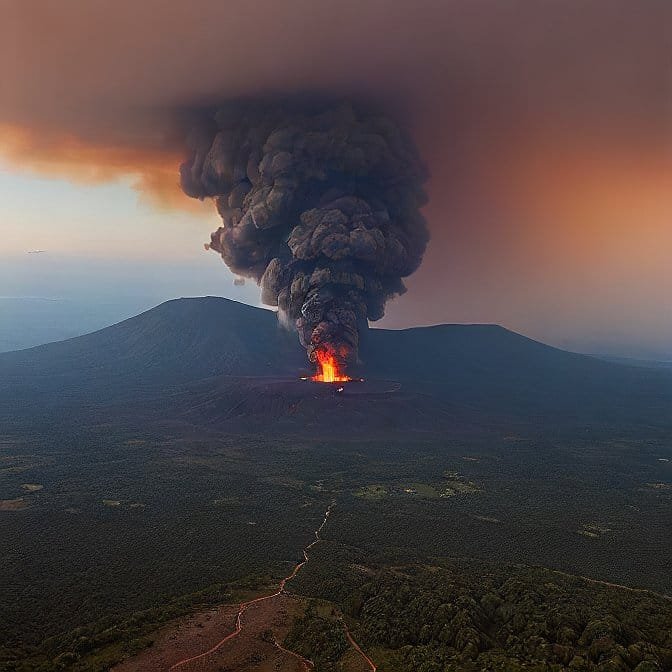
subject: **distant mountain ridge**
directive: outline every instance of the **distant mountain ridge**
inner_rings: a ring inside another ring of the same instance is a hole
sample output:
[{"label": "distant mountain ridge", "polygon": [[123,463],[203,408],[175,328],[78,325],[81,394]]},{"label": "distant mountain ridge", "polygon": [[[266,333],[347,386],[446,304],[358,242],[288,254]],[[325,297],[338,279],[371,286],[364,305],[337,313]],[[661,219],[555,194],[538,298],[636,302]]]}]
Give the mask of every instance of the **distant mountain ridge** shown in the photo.
[{"label": "distant mountain ridge", "polygon": [[3,378],[26,377],[44,379],[53,375],[65,381],[74,375],[119,378],[135,378],[158,384],[176,383],[217,375],[250,375],[279,374],[292,362],[291,371],[306,360],[295,337],[278,328],[276,316],[271,312],[218,297],[204,297],[192,299],[174,299],[119,323],[89,334],[20,351],[0,354],[0,371]]},{"label": "distant mountain ridge", "polygon": [[[22,351],[0,354],[0,394],[27,402],[39,398],[51,401],[80,397],[107,400],[210,380],[221,390],[228,377],[287,377],[292,380],[311,369],[295,335],[279,327],[275,313],[218,297],[171,300],[137,316],[91,334]],[[594,416],[623,414],[664,420],[664,411],[672,409],[672,375],[667,371],[630,367],[556,349],[494,325],[443,325],[394,331],[372,328],[364,335],[358,372],[367,377],[402,381],[404,389],[487,412],[503,412],[523,416],[538,413],[556,412]]]}]

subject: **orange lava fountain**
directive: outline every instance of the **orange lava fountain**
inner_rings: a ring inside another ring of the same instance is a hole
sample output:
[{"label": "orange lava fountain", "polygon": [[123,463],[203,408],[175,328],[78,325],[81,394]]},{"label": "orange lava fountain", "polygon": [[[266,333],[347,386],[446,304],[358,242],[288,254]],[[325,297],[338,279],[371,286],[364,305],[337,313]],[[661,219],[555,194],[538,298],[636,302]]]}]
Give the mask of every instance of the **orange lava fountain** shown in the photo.
[{"label": "orange lava fountain", "polygon": [[317,361],[319,368],[319,372],[310,379],[315,382],[332,383],[339,382],[347,382],[353,379],[340,371],[338,361],[331,352],[325,351],[317,351]]}]

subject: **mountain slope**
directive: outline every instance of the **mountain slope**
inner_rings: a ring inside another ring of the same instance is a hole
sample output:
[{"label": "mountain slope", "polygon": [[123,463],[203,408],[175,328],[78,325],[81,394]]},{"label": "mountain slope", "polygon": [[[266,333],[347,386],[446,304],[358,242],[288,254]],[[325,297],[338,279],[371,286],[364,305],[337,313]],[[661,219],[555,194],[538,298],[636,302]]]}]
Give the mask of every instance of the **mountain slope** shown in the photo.
[{"label": "mountain slope", "polygon": [[4,383],[25,384],[42,389],[120,385],[127,386],[139,385],[143,387],[174,384],[215,375],[260,375],[294,371],[305,362],[303,352],[293,336],[278,328],[276,317],[270,312],[224,299],[206,297],[169,301],[137,316],[91,334],[16,352],[0,354],[0,377]]},{"label": "mountain slope", "polygon": [[517,334],[497,325],[441,325],[398,331],[370,331],[366,353],[367,369],[403,380],[411,381],[425,391],[453,401],[459,400],[493,412],[500,410],[526,415],[549,410],[563,414],[590,416],[597,421],[605,417],[624,414],[624,418],[672,418],[672,377],[668,372],[639,369],[560,350]]},{"label": "mountain slope", "polygon": [[[279,328],[274,313],[220,298],[173,299],[124,322],[88,335],[19,352],[0,354],[0,394],[25,403],[35,400],[51,402],[83,397],[105,402],[192,384],[188,403],[194,402],[193,395],[213,398],[283,396],[282,386],[266,388],[234,380],[243,377],[283,377],[291,380],[308,370],[307,361],[295,335]],[[358,371],[367,378],[402,381],[405,393],[428,395],[444,403],[487,413],[531,417],[536,414],[558,413],[600,421],[625,414],[624,421],[665,423],[672,415],[672,376],[666,371],[629,367],[563,351],[541,344],[495,325],[444,325],[395,331],[372,329],[364,336]],[[255,407],[277,406],[258,401]],[[414,409],[424,402],[414,399]]]}]

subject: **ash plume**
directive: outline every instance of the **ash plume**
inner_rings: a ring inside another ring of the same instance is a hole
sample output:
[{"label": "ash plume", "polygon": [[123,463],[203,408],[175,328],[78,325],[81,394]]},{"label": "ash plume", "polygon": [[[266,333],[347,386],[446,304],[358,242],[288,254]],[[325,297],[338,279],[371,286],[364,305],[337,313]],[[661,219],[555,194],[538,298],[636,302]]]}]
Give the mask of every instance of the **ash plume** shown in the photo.
[{"label": "ash plume", "polygon": [[349,103],[293,103],[243,102],[228,105],[206,116],[195,125],[188,138],[189,158],[181,167],[181,184],[185,193],[196,198],[213,198],[222,221],[207,247],[218,252],[233,273],[259,282],[263,303],[278,307],[281,323],[294,325],[311,361],[315,362],[319,352],[330,352],[343,364],[357,360],[360,329],[383,316],[387,300],[406,291],[402,280],[419,268],[428,239],[428,229],[419,209],[427,200],[423,188],[427,173],[408,134],[388,117]]}]

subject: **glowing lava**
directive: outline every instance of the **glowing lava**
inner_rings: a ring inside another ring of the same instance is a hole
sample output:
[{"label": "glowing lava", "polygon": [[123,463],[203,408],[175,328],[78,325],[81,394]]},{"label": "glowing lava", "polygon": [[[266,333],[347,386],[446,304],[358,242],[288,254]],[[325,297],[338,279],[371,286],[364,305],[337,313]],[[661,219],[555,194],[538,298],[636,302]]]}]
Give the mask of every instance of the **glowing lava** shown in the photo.
[{"label": "glowing lava", "polygon": [[331,383],[340,382],[347,382],[353,379],[339,371],[339,365],[337,360],[333,353],[326,351],[317,351],[317,360],[319,372],[310,379],[315,382]]}]

